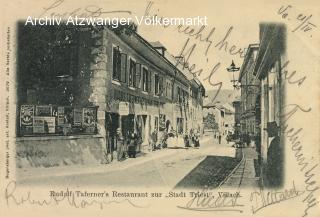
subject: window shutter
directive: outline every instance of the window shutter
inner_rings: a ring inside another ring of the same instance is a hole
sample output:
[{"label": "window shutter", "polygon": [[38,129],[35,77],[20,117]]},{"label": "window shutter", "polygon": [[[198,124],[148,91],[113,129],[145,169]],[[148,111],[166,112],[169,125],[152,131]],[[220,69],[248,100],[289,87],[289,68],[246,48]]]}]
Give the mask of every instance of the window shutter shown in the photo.
[{"label": "window shutter", "polygon": [[137,67],[136,69],[136,64],[137,63],[133,62],[132,69],[133,70],[132,74],[132,78],[131,79],[133,80],[132,83],[135,88],[136,86],[136,81],[137,83],[136,78],[136,73]]},{"label": "window shutter", "polygon": [[160,96],[163,96],[164,89],[165,83],[164,82],[165,78],[164,80],[162,76],[160,76],[159,85],[159,90]]},{"label": "window shutter", "polygon": [[121,72],[120,81],[126,83],[127,81],[127,54],[123,53],[121,53]]},{"label": "window shutter", "polygon": [[114,47],[113,50],[113,79],[119,80],[121,79],[120,76],[120,52],[118,47]]},{"label": "window shutter", "polygon": [[136,76],[135,74],[136,78],[136,86],[134,87],[138,88],[141,88],[140,83],[141,85],[141,65],[142,64],[138,63],[136,65]]},{"label": "window shutter", "polygon": [[148,92],[151,92],[152,90],[152,85],[151,87],[152,83],[152,75],[151,71],[148,71],[148,82],[147,80],[148,84],[148,89],[147,87]]}]

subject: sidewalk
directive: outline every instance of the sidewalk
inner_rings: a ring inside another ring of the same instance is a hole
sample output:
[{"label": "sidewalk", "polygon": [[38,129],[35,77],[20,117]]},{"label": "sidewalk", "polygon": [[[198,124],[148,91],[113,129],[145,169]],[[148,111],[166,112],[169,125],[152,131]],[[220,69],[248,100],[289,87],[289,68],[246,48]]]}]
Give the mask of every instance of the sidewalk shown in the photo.
[{"label": "sidewalk", "polygon": [[259,179],[256,175],[254,164],[254,160],[258,158],[255,149],[251,148],[244,148],[242,149],[243,155],[243,157],[241,161],[229,175],[221,184],[220,186],[221,188],[240,187],[255,187],[259,185]]},{"label": "sidewalk", "polygon": [[[114,160],[111,164],[87,165],[74,165],[55,167],[43,168],[45,167],[37,168],[17,168],[17,180],[26,180],[44,177],[53,177],[60,176],[77,175],[88,174],[101,173],[105,173],[109,172],[122,170],[154,160],[175,154],[182,150],[178,149],[174,149],[166,148],[168,149],[163,149],[151,152],[145,152],[147,153],[142,152],[137,158],[128,158],[124,161],[120,161]],[[213,138],[209,137],[204,137],[199,141],[202,143],[208,142],[208,141]]]}]

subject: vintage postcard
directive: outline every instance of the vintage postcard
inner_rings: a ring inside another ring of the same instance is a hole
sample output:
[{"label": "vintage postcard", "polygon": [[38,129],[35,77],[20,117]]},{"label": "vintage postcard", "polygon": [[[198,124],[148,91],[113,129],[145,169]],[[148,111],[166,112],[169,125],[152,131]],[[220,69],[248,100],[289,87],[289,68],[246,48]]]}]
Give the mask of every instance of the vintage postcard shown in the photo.
[{"label": "vintage postcard", "polygon": [[320,88],[320,5],[318,1],[196,0],[32,0],[26,1],[10,0],[1,3],[1,52],[0,97],[1,101],[0,202],[1,216],[160,216],[311,217],[320,216]]}]

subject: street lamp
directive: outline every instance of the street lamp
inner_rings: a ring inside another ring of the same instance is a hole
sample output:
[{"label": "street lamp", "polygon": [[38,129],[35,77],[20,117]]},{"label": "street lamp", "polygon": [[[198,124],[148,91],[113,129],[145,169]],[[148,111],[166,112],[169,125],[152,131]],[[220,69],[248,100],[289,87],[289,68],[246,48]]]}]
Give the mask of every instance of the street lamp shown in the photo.
[{"label": "street lamp", "polygon": [[230,67],[227,68],[227,71],[232,73],[232,78],[231,82],[233,83],[233,86],[235,89],[238,88],[236,89],[240,88],[239,85],[235,84],[238,83],[238,79],[235,79],[235,72],[239,71],[240,69],[240,67],[236,67],[234,62],[232,59],[232,62],[230,66]]},{"label": "street lamp", "polygon": [[228,72],[232,72],[232,77],[231,82],[233,83],[233,87],[236,89],[239,89],[243,87],[249,88],[252,87],[259,87],[259,85],[255,84],[241,84],[239,80],[234,78],[237,77],[239,77],[238,73],[236,75],[234,74],[240,70],[240,67],[236,67],[233,60],[232,61],[231,65],[227,69]]}]

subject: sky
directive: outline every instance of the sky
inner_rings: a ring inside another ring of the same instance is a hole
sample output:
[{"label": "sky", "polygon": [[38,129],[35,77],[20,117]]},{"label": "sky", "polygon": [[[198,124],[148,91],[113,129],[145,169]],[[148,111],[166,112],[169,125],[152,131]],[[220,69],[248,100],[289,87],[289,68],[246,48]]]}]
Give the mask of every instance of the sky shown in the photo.
[{"label": "sky", "polygon": [[[203,84],[207,90],[219,88],[217,83],[222,82],[222,89],[232,89],[232,74],[225,69],[230,66],[233,59],[237,67],[241,66],[246,49],[250,43],[259,43],[259,22],[251,17],[252,11],[247,5],[224,4],[222,1],[215,5],[215,1],[192,1],[179,1],[156,1],[152,3],[151,7],[147,10],[148,1],[145,1],[135,13],[143,15],[148,11],[150,15],[156,15],[166,17],[186,17],[207,16],[207,25],[201,32],[203,40],[213,31],[208,40],[213,42],[200,42],[199,37],[188,35],[180,32],[185,28],[180,29],[176,26],[170,26],[166,28],[162,26],[150,26],[142,25],[138,26],[138,33],[149,41],[160,41],[172,55],[177,56],[182,53],[184,57],[190,54],[189,49],[196,45],[188,60],[189,65],[195,64],[195,71],[203,69],[202,73],[200,74],[199,79]],[[229,51],[232,46],[236,46],[232,53],[237,53],[238,50],[243,51],[241,56],[240,54],[231,55]],[[194,32],[200,31],[201,26],[193,26]],[[209,45],[209,49],[206,55],[205,53]],[[222,45],[222,42],[227,42],[227,44]],[[236,78],[239,75],[235,74]]]}]

